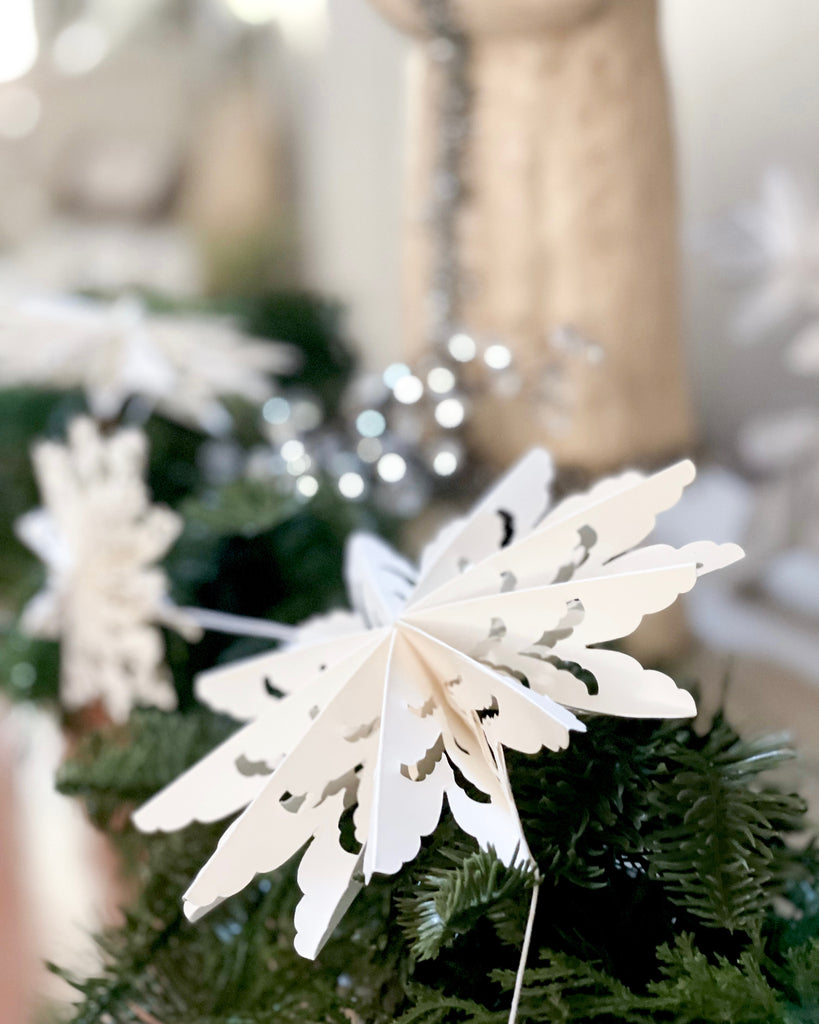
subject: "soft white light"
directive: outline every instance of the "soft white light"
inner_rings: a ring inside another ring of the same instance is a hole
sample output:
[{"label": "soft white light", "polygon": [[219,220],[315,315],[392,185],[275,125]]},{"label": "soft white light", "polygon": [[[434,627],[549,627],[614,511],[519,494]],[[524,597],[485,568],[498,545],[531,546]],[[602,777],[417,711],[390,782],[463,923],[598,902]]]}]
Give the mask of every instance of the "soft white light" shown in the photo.
[{"label": "soft white light", "polygon": [[274,425],[281,425],[287,422],[290,417],[291,413],[290,403],[284,397],[276,396],[266,401],[262,409],[262,414],[265,420]]},{"label": "soft white light", "polygon": [[225,0],[226,5],[233,15],[247,24],[260,25],[276,20],[284,36],[294,45],[304,47],[312,47],[321,42],[327,29],[327,9],[326,0]]},{"label": "soft white light", "polygon": [[318,492],[319,486],[317,479],[310,475],[304,475],[299,478],[296,483],[296,488],[302,496],[309,498],[313,497]]},{"label": "soft white light", "polygon": [[427,383],[431,391],[437,394],[445,394],[452,390],[456,383],[456,379],[451,370],[445,367],[435,367],[428,372],[427,379]]},{"label": "soft white light", "polygon": [[273,20],[276,16],[281,5],[279,0],[226,0],[226,5],[234,16],[248,24],[263,24]]},{"label": "soft white light", "polygon": [[282,444],[280,451],[283,458],[289,463],[302,458],[305,453],[305,447],[303,443],[296,439],[290,439]]},{"label": "soft white light", "polygon": [[357,443],[356,451],[361,460],[368,463],[374,463],[379,459],[383,451],[382,443],[376,438],[364,438]]},{"label": "soft white light", "polygon": [[312,459],[306,454],[287,462],[287,472],[294,476],[300,476],[308,471],[312,465]]},{"label": "soft white light", "polygon": [[358,498],[363,494],[365,486],[364,481],[360,474],[353,472],[346,472],[338,479],[338,488],[343,497],[354,500]]},{"label": "soft white light", "polygon": [[64,74],[73,76],[88,73],[102,61],[108,52],[108,40],[101,26],[92,21],[81,19],[70,24],[57,35],[52,50],[52,56],[54,64],[58,71]]},{"label": "soft white light", "polygon": [[510,349],[506,346],[498,343],[488,346],[484,354],[484,360],[487,366],[492,369],[499,370],[505,369],[510,366],[512,359],[512,355]]},{"label": "soft white light", "polygon": [[12,81],[27,73],[34,65],[38,52],[38,42],[34,17],[33,0],[1,0],[0,5],[0,82]]},{"label": "soft white light", "polygon": [[452,358],[460,362],[468,362],[475,358],[477,351],[477,347],[475,342],[470,336],[463,333],[459,333],[452,336],[448,343],[448,350]]},{"label": "soft white light", "polygon": [[458,460],[454,452],[448,450],[444,450],[437,453],[433,461],[433,468],[436,474],[440,476],[450,476],[458,469]]},{"label": "soft white light", "polygon": [[294,401],[292,405],[292,418],[295,429],[302,432],[313,430],[321,424],[323,414],[321,407],[317,402],[309,398],[301,398]]},{"label": "soft white light", "polygon": [[388,366],[383,373],[383,379],[384,383],[388,388],[393,389],[398,381],[402,378],[410,375],[411,371],[408,365],[401,363],[395,363]]},{"label": "soft white light", "polygon": [[412,404],[418,401],[422,397],[424,389],[423,382],[417,377],[413,375],[404,376],[397,381],[393,389],[394,398],[403,404]]},{"label": "soft white light", "polygon": [[401,480],[405,476],[407,467],[404,458],[396,453],[387,453],[380,458],[377,469],[379,475],[386,483],[395,483]]},{"label": "soft white light", "polygon": [[356,427],[359,433],[365,438],[376,438],[382,435],[386,428],[386,420],[382,413],[373,409],[368,409],[361,412],[356,419]]},{"label": "soft white light", "polygon": [[461,425],[464,419],[465,411],[463,403],[458,398],[450,398],[444,400],[438,404],[435,410],[435,418],[441,427],[448,429],[453,429]]},{"label": "soft white light", "polygon": [[6,138],[13,139],[23,138],[31,133],[39,122],[42,106],[40,99],[33,90],[25,86],[13,85],[0,89],[0,135]]}]

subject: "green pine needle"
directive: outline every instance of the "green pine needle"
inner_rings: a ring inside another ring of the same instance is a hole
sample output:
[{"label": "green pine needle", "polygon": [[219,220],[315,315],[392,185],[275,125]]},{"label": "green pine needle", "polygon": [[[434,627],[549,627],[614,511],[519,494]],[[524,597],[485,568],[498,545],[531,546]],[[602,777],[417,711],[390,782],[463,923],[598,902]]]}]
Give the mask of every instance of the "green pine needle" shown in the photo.
[{"label": "green pine needle", "polygon": [[758,775],[795,756],[779,736],[752,741],[741,740],[720,716],[702,742],[687,730],[671,739],[661,753],[649,795],[652,812],[652,828],[646,839],[650,875],[662,883],[670,899],[709,926],[750,933],[758,931],[772,899],[784,886],[778,855],[783,846],[783,835],[801,828],[806,805],[800,797],[759,788]]},{"label": "green pine needle", "polygon": [[478,850],[463,858],[453,855],[452,859],[460,862],[450,869],[432,869],[419,880],[417,890],[410,896],[399,901],[399,920],[411,945],[411,952],[419,960],[434,959],[442,948],[452,945],[459,935],[470,930],[481,917],[487,916],[498,926],[508,913],[510,905],[519,903],[522,893],[533,886],[538,879],[537,869],[531,863],[508,866],[498,859],[494,849]]}]

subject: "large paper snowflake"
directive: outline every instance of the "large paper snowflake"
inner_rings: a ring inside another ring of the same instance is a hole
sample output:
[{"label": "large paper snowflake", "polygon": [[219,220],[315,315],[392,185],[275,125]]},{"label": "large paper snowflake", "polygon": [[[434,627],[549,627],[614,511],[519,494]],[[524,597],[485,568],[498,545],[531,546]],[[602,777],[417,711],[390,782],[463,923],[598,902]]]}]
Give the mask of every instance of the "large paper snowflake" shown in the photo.
[{"label": "large paper snowflake", "polygon": [[293,368],[295,354],[286,346],[246,337],[229,320],[202,316],[148,315],[138,301],[126,298],[110,304],[75,298],[29,300],[0,304],[0,381],[4,387],[23,385],[84,389],[93,415],[104,420],[116,417],[129,397],[138,396],[167,417],[217,435],[230,428],[231,418],[218,397],[232,395],[262,404],[274,391],[271,375]]},{"label": "large paper snowflake", "polygon": [[[694,585],[698,574],[730,563],[742,554],[735,545],[693,544],[680,550],[659,544],[631,551],[652,530],[656,514],[675,503],[695,472],[688,461],[651,476],[628,471],[558,505],[544,517],[551,468],[547,455],[537,450],[522,460],[468,516],[449,526],[425,552],[418,570],[373,537],[356,535],[348,548],[347,579],[353,613],[333,620],[333,635],[320,641],[313,622],[308,643],[217,669],[199,678],[198,695],[210,705],[249,723],[138,811],[134,821],[145,831],[176,829],[192,821],[213,821],[244,808],[185,894],[186,912],[194,919],[249,883],[257,873],[275,869],[309,842],[297,874],[304,896],[296,912],[297,950],[314,957],[362,885],[376,872],[391,874],[418,853],[422,837],[435,830],[445,798],[459,826],[506,861],[530,857],[504,767],[504,746],[526,752],[566,747],[571,731],[585,728],[574,711],[641,717],[686,717],[696,712],[692,697],[661,672],[645,669],[628,655],[596,646],[631,633],[644,615],[661,610]],[[352,807],[357,852],[340,845],[339,818]]]},{"label": "large paper snowflake", "polygon": [[43,561],[48,569],[45,587],[24,609],[20,627],[34,635],[61,639],[61,700],[67,708],[77,708],[101,698],[113,719],[124,720],[134,702],[169,708],[175,706],[175,692],[164,665],[164,644],[156,623],[167,624],[191,636],[197,631],[166,599],[166,574],[154,564],[166,553],[181,529],[181,520],[169,509],[151,505],[143,477],[146,455],[146,438],[138,430],[122,430],[108,437],[102,436],[92,421],[84,417],[71,423],[67,445],[47,441],[37,446],[32,457],[44,507],[26,513],[15,524],[19,536]]}]

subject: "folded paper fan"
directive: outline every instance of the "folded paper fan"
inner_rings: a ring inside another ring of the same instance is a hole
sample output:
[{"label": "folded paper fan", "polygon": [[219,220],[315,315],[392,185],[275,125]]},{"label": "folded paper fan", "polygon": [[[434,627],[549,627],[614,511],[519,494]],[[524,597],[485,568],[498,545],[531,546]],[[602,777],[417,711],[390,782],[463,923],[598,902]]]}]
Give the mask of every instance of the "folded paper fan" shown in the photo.
[{"label": "folded paper fan", "polygon": [[[545,514],[552,465],[546,452],[535,450],[519,462],[470,515],[446,528],[421,557],[419,571],[373,536],[355,535],[348,545],[346,574],[353,615],[329,619],[326,637],[313,619],[308,642],[216,669],[198,678],[198,694],[207,704],[247,722],[237,733],[142,807],[134,819],[143,831],[175,830],[194,820],[212,822],[243,809],[185,894],[186,912],[194,919],[248,884],[256,874],[277,868],[308,842],[297,877],[304,896],[296,912],[296,948],[303,956],[314,957],[363,884],[375,873],[393,874],[418,853],[422,838],[435,830],[445,798],[459,826],[508,863],[530,858],[504,765],[504,747],[530,753],[565,748],[572,732],[585,730],[576,711],[636,717],[685,717],[696,712],[692,697],[661,672],[646,669],[625,654],[593,646],[629,635],[645,615],[663,609],[694,585],[697,576],[741,558],[739,547],[701,542],[677,550],[663,544],[634,549],[651,532],[657,514],[675,503],[694,476],[694,465],[684,461],[650,477],[630,471],[564,501]],[[345,850],[339,842],[339,817],[352,808],[357,851]]]}]

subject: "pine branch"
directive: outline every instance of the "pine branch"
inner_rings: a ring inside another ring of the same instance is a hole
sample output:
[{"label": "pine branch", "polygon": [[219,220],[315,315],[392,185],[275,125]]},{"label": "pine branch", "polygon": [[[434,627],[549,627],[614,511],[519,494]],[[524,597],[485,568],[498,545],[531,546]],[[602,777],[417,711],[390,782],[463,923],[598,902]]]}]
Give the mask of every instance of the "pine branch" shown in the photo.
[{"label": "pine branch", "polygon": [[208,490],[205,494],[187,499],[179,509],[186,521],[186,529],[201,533],[204,529],[217,536],[238,535],[252,537],[271,529],[296,513],[300,506],[293,496],[285,495],[269,480],[242,479],[217,488]]},{"label": "pine branch", "polygon": [[446,996],[435,990],[419,986],[412,986],[408,991],[408,995],[413,1002],[412,1006],[393,1022],[393,1024],[442,1024],[445,1020],[451,1024],[456,1021],[472,1024],[505,1024],[508,1017],[508,1011],[489,1010],[473,1000]]},{"label": "pine branch", "polygon": [[[763,973],[753,954],[746,950],[735,963],[724,957],[710,959],[693,945],[692,936],[682,935],[671,948],[665,944],[657,952],[662,977],[649,984],[646,991],[635,991],[594,964],[551,951],[544,954],[541,965],[526,972],[521,1004],[520,1021],[578,1022],[600,1019],[637,1024],[764,1024],[787,1021],[787,1007]],[[514,973],[493,971],[493,977],[509,992],[514,982]]]},{"label": "pine branch", "polygon": [[532,853],[544,877],[554,883],[564,881],[586,888],[606,887],[610,882],[611,873],[619,861],[640,859],[641,829],[648,810],[647,794],[661,736],[656,723],[600,717],[589,720],[587,734],[575,738],[565,750],[542,757],[526,757],[510,751],[507,757],[516,801]]},{"label": "pine branch", "polygon": [[411,896],[399,900],[399,920],[411,945],[411,953],[419,960],[434,959],[442,948],[452,945],[458,935],[471,929],[480,918],[486,916],[498,927],[507,919],[511,907],[518,903],[522,893],[533,886],[538,877],[536,868],[530,864],[508,866],[498,859],[494,849],[478,850],[463,858],[455,853],[449,855],[456,865],[448,869],[432,869],[421,878],[417,889]]},{"label": "pine branch", "polygon": [[64,794],[83,797],[93,819],[101,824],[107,822],[122,805],[142,802],[166,785],[212,749],[237,727],[231,719],[202,710],[187,714],[167,713],[148,708],[134,710],[126,726],[113,726],[101,732],[90,734],[83,739],[70,759],[61,766],[57,780],[57,789]]},{"label": "pine branch", "polygon": [[758,932],[772,897],[782,890],[784,883],[777,852],[783,846],[783,835],[801,829],[806,805],[799,797],[757,788],[758,775],[795,756],[778,736],[750,742],[741,740],[721,717],[701,742],[688,730],[680,731],[663,749],[648,793],[652,814],[646,837],[650,876],[660,881],[672,901],[709,926],[750,933]]},{"label": "pine branch", "polygon": [[791,1000],[787,1020],[794,1023],[815,1024],[819,1019],[819,938],[814,938],[809,942],[788,952],[785,981]]}]

